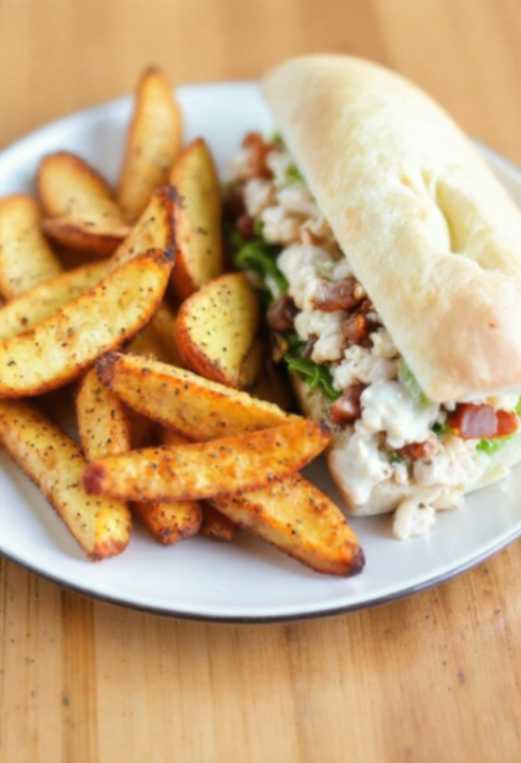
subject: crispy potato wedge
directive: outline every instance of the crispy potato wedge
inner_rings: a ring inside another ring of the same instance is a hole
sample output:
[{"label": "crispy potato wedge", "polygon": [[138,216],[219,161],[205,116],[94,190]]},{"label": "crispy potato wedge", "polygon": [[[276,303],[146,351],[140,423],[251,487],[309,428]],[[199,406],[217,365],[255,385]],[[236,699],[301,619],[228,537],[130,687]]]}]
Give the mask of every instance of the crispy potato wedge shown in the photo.
[{"label": "crispy potato wedge", "polygon": [[33,288],[10,302],[0,309],[0,341],[14,336],[35,326],[56,313],[68,303],[76,299],[83,293],[97,284],[108,272],[108,261],[103,261],[81,267],[71,271],[65,272]]},{"label": "crispy potato wedge", "polygon": [[109,455],[123,453],[130,450],[131,446],[130,435],[130,426],[124,405],[115,394],[99,381],[95,369],[91,369],[84,376],[80,382],[76,400],[76,411],[80,440],[85,457],[89,461]]},{"label": "crispy potato wedge", "polygon": [[160,249],[169,250],[173,248],[175,243],[174,224],[174,206],[176,193],[172,187],[167,185],[156,190],[142,214],[125,239],[118,248],[111,259],[112,266],[118,265],[131,259],[141,252],[151,249]]},{"label": "crispy potato wedge", "polygon": [[132,354],[166,363],[169,363],[169,358],[157,333],[150,322],[137,334],[131,340],[126,347],[126,351]]},{"label": "crispy potato wedge", "polygon": [[[132,507],[135,513],[157,541],[165,545],[171,545],[185,538],[191,537],[199,532],[202,520],[202,511],[198,502],[192,501],[153,501],[133,503]],[[172,446],[185,443],[185,439],[171,430],[163,430],[161,439],[163,444]]]},{"label": "crispy potato wedge", "polygon": [[200,534],[208,538],[228,542],[234,538],[238,529],[237,525],[226,516],[220,512],[207,502],[203,503],[202,522],[200,529]]},{"label": "crispy potato wedge", "polygon": [[196,500],[256,489],[288,475],[302,468],[327,447],[331,436],[311,420],[296,419],[273,428],[219,439],[208,442],[145,449],[100,459],[89,465],[85,471],[84,484],[88,492],[133,500]]},{"label": "crispy potato wedge", "polygon": [[24,402],[0,401],[0,440],[8,452],[28,476],[41,490],[62,519],[73,536],[90,559],[99,560],[121,553],[128,544],[131,527],[130,513],[125,505],[118,501],[88,495],[83,488],[81,479],[86,463],[77,445],[43,416]]},{"label": "crispy potato wedge", "polygon": [[99,359],[96,366],[100,380],[109,387],[129,406],[138,412],[185,435],[190,440],[206,441],[219,437],[276,426],[288,420],[288,415],[275,405],[253,398],[246,393],[228,388],[184,370],[156,361],[120,353],[112,352]]},{"label": "crispy potato wedge", "polygon": [[315,570],[327,574],[352,575],[360,572],[364,565],[364,556],[354,533],[348,525],[340,509],[314,485],[296,473],[284,479],[257,490],[230,497],[213,499],[212,503],[217,509],[234,522],[248,529]]},{"label": "crispy potato wedge", "polygon": [[63,385],[75,378],[101,354],[108,349],[118,346],[148,322],[161,300],[167,285],[172,265],[172,257],[161,251],[151,251],[121,266],[109,274],[90,290],[66,305],[57,313],[22,334],[0,341],[0,398],[12,398],[40,394]]},{"label": "crispy potato wedge", "polygon": [[0,202],[0,295],[8,300],[12,299],[60,273],[62,269],[60,262],[51,249],[41,231],[41,221],[37,204],[31,197],[21,194],[4,197]]},{"label": "crispy potato wedge", "polygon": [[152,327],[161,342],[169,362],[176,366],[181,367],[185,364],[182,359],[177,345],[175,333],[176,316],[172,309],[164,302],[163,302],[156,312],[151,322]]},{"label": "crispy potato wedge", "polygon": [[175,207],[176,245],[177,253],[173,276],[174,288],[181,299],[188,297],[206,283],[221,274],[223,266],[223,259],[221,225],[222,206],[220,186],[214,163],[206,142],[200,137],[182,151],[174,165],[170,177],[170,183],[176,187],[178,198]]},{"label": "crispy potato wedge", "polygon": [[[258,333],[260,322],[260,311],[257,296],[243,273],[230,273],[221,276],[206,284],[182,303],[175,322],[176,342],[187,367],[205,377],[229,386],[238,387],[241,380],[241,370]],[[260,356],[253,355],[254,363],[260,363]]]},{"label": "crispy potato wedge", "polygon": [[37,189],[46,217],[43,223],[44,232],[51,238],[70,248],[102,256],[110,255],[127,235],[129,230],[113,197],[112,191],[106,181],[85,161],[72,153],[61,151],[44,157],[39,166],[37,176]]},{"label": "crispy potato wedge", "polygon": [[174,161],[181,147],[182,131],[182,120],[180,108],[172,95],[172,88],[165,74],[156,67],[150,67],[143,72],[136,91],[133,117],[128,129],[125,156],[119,179],[117,198],[125,218],[130,222],[134,222],[148,203],[155,188],[166,182]]}]

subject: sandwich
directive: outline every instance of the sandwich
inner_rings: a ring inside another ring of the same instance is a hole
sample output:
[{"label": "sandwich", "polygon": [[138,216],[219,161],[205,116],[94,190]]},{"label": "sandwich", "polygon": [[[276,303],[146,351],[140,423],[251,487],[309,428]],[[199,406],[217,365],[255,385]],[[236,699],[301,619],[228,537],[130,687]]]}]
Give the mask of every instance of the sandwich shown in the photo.
[{"label": "sandwich", "polygon": [[249,132],[233,159],[229,205],[235,262],[262,291],[276,361],[285,362],[305,413],[330,425],[334,440],[326,458],[331,472],[352,514],[365,515],[393,512],[395,536],[405,538],[428,531],[438,511],[459,507],[465,494],[502,478],[521,457],[521,214],[467,137],[435,102],[405,79],[373,63],[341,55],[317,55],[289,60],[268,74],[261,86],[276,129],[270,137]]}]

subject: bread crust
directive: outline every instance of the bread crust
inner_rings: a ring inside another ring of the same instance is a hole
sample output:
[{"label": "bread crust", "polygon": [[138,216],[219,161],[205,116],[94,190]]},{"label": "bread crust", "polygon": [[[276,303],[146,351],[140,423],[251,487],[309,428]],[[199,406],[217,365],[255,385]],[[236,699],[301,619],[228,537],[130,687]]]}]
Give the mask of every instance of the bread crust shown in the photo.
[{"label": "bread crust", "polygon": [[319,55],[290,60],[268,74],[262,87],[277,126],[331,226],[356,275],[366,289],[394,341],[428,397],[440,403],[521,389],[521,214],[457,125],[427,95],[401,77],[376,65],[352,57]]}]

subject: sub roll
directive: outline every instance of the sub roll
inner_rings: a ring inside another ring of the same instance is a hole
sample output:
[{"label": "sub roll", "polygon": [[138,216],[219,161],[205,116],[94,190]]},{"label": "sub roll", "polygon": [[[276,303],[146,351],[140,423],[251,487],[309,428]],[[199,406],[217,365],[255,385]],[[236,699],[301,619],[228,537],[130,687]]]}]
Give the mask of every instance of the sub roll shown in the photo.
[{"label": "sub roll", "polygon": [[327,459],[332,474],[353,515],[396,511],[393,530],[400,539],[425,532],[433,523],[436,511],[458,507],[464,494],[503,477],[521,457],[521,214],[465,135],[438,105],[411,83],[375,64],[349,57],[319,55],[290,60],[267,75],[261,88],[275,122],[273,135],[247,134],[234,160],[229,204],[235,261],[263,292],[275,359],[286,364],[305,413],[328,423],[335,435]]}]

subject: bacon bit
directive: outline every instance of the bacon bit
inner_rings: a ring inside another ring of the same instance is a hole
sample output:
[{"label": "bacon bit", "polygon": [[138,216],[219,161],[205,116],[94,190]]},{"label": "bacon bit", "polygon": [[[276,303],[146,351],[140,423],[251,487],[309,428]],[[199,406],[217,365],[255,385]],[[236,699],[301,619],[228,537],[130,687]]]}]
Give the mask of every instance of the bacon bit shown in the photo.
[{"label": "bacon bit", "polygon": [[518,420],[516,414],[512,411],[500,410],[496,412],[498,425],[497,428],[497,432],[498,436],[506,436],[512,434],[518,430]]},{"label": "bacon bit", "polygon": [[236,227],[240,234],[245,240],[249,240],[253,237],[254,233],[254,218],[245,212],[244,214],[241,214],[236,223]]},{"label": "bacon bit", "polygon": [[266,163],[266,156],[273,148],[272,143],[265,143],[260,133],[256,132],[250,132],[243,138],[242,146],[249,150],[250,177],[267,178],[272,177],[272,173]]},{"label": "bacon bit", "polygon": [[358,307],[358,312],[363,313],[361,314],[366,314],[374,311],[374,307],[373,304],[370,299],[366,298],[365,297]]},{"label": "bacon bit", "polygon": [[361,414],[361,395],[365,388],[364,384],[353,384],[345,390],[341,397],[332,404],[330,408],[330,417],[333,423],[340,425],[350,423],[360,418]]},{"label": "bacon bit", "polygon": [[427,458],[433,455],[435,447],[433,443],[429,441],[423,441],[425,442],[411,443],[399,449],[397,453],[405,458],[415,461]]},{"label": "bacon bit", "polygon": [[363,301],[364,297],[363,289],[354,277],[351,276],[341,281],[335,282],[321,281],[316,295],[313,299],[313,306],[318,310],[325,312],[332,312],[340,310],[350,310]]},{"label": "bacon bit", "polygon": [[349,346],[362,344],[368,338],[370,326],[367,319],[362,313],[356,313],[345,320],[342,326],[342,334],[347,341]]},{"label": "bacon bit", "polygon": [[292,330],[294,326],[294,320],[297,310],[294,301],[287,295],[283,295],[270,304],[267,311],[267,320],[269,325],[274,331],[283,332]]},{"label": "bacon bit", "polygon": [[498,417],[496,412],[491,405],[483,404],[480,405],[468,403],[460,403],[448,419],[448,423],[451,428],[455,430],[460,437],[465,439],[492,438],[498,435]]}]

